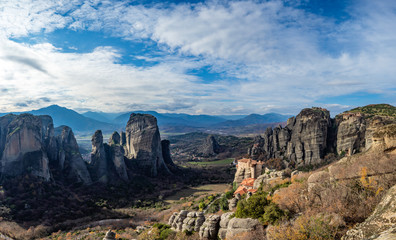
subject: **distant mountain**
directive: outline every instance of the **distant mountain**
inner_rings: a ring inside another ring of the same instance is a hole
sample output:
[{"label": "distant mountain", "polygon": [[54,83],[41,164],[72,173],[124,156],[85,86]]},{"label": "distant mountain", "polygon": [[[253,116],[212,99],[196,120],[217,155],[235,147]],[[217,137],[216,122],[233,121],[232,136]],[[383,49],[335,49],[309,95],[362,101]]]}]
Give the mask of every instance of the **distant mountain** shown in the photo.
[{"label": "distant mountain", "polygon": [[[73,110],[63,107],[56,105],[51,105],[51,106],[39,109],[26,112],[13,112],[14,114],[29,113],[35,115],[49,115],[52,117],[55,127],[59,126],[64,125],[68,126],[72,128],[74,132],[83,132],[85,133],[90,132],[94,133],[95,130],[100,129],[105,132],[113,131],[118,129],[117,125],[99,121],[82,115]],[[6,113],[0,114],[5,115]]]},{"label": "distant mountain", "polygon": [[216,125],[216,126],[221,127],[236,127],[252,125],[261,124],[274,123],[278,123],[288,121],[286,120],[292,116],[288,115],[285,115],[274,113],[268,113],[263,115],[257,114],[251,114],[243,118],[235,120],[230,120],[217,124]]},{"label": "distant mountain", "polygon": [[[199,128],[200,127],[207,127],[225,121],[226,119],[220,117],[207,115],[192,115],[186,114],[164,113],[160,113],[153,111],[134,111],[134,113],[139,113],[150,114],[156,117],[158,122],[158,126],[182,126],[195,127]],[[126,113],[119,116],[113,120],[113,123],[118,124],[126,124],[129,119],[129,117],[132,112]]]}]

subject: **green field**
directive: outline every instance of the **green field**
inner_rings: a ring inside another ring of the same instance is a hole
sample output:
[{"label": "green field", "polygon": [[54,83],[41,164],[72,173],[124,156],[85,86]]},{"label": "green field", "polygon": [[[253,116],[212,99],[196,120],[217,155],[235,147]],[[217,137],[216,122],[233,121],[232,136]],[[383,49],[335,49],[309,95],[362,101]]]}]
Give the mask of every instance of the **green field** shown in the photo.
[{"label": "green field", "polygon": [[234,158],[226,158],[228,159],[224,159],[215,161],[199,162],[188,162],[189,164],[196,165],[204,166],[211,165],[219,166],[222,165],[227,165],[231,164],[234,160]]}]

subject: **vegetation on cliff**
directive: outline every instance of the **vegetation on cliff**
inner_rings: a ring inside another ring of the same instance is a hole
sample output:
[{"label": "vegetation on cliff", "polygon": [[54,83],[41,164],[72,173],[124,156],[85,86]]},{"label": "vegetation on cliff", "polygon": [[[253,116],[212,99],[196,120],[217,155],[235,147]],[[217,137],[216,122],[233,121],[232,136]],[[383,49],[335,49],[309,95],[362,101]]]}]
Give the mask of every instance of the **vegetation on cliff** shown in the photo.
[{"label": "vegetation on cliff", "polygon": [[362,113],[368,116],[375,116],[373,115],[382,116],[387,116],[396,118],[396,107],[393,106],[388,104],[371,104],[369,105],[355,108],[345,112],[343,113]]}]

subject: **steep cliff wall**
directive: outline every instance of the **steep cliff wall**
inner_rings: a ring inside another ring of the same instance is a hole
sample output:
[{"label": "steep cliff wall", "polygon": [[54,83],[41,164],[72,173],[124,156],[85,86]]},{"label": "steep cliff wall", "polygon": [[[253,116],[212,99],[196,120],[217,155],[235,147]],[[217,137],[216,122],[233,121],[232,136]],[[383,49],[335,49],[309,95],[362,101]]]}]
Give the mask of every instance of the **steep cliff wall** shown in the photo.
[{"label": "steep cliff wall", "polygon": [[132,113],[126,127],[126,147],[127,149],[126,156],[132,164],[130,165],[135,165],[141,172],[155,177],[160,172],[169,172],[164,160],[162,153],[161,140],[159,130],[157,124],[157,120],[154,116],[146,114],[136,114]]},{"label": "steep cliff wall", "polygon": [[255,142],[253,146],[249,148],[248,153],[252,158],[265,161],[272,158],[277,158],[281,160],[285,166],[297,167],[307,165],[317,165],[323,163],[325,155],[331,153],[338,155],[349,155],[367,150],[371,147],[374,141],[373,133],[379,128],[396,122],[395,112],[396,108],[390,105],[382,104],[353,109],[344,113],[338,115],[332,120],[329,113],[326,109],[318,108],[303,109],[296,117],[290,118],[284,128],[280,126],[273,129],[268,128],[264,134],[255,138]]}]

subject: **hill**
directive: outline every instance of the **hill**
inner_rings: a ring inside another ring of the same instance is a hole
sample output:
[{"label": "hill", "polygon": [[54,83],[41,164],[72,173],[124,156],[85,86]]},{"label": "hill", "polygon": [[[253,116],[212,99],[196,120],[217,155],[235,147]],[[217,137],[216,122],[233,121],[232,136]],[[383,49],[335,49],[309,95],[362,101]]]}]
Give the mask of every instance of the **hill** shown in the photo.
[{"label": "hill", "polygon": [[346,113],[362,113],[368,116],[387,116],[391,117],[396,118],[396,107],[393,106],[388,104],[373,104],[365,106],[362,107],[358,107],[345,112]]}]

